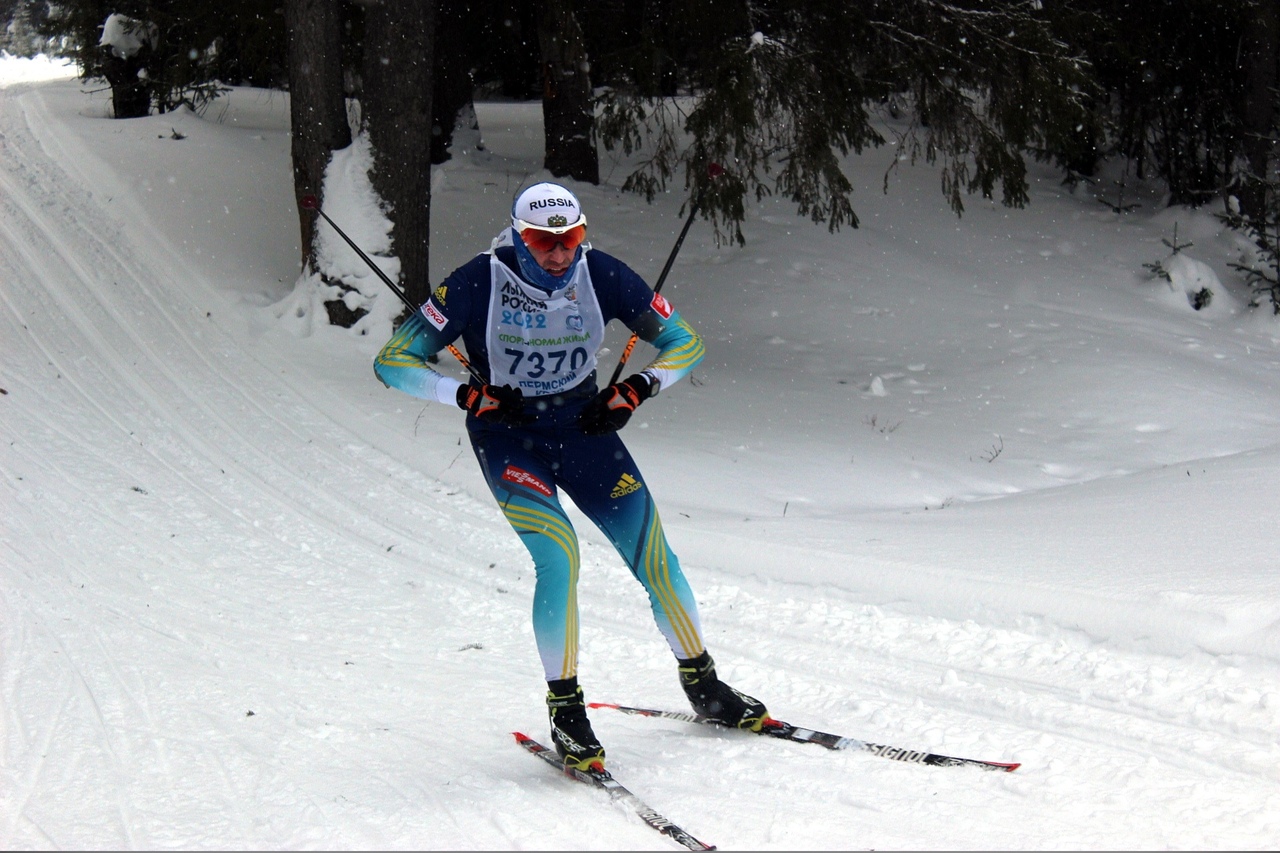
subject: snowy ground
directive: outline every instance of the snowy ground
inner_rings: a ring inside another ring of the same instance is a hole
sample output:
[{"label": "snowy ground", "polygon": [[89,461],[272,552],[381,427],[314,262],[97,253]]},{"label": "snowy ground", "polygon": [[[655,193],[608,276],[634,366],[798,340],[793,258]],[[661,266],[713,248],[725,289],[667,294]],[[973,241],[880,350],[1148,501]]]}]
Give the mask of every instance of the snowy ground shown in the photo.
[{"label": "snowy ground", "polygon": [[[625,434],[655,491],[669,535],[698,594],[710,646],[731,682],[767,701],[775,716],[872,741],[1024,765],[1014,774],[929,768],[597,711],[594,718],[615,774],[668,817],[723,849],[1273,849],[1280,844],[1280,570],[1275,510],[1280,468],[1280,321],[1249,309],[1229,267],[1241,245],[1207,213],[1163,208],[1154,194],[1127,216],[1040,170],[1028,211],[972,200],[962,220],[945,210],[932,170],[905,167],[879,192],[891,149],[849,161],[862,228],[832,235],[771,200],[750,209],[746,249],[714,246],[707,223],[695,224],[664,291],[708,341],[709,356],[691,381],[645,406]],[[464,440],[461,413],[384,390],[369,365],[387,329],[357,335],[322,324],[294,290],[297,248],[284,95],[237,89],[202,117],[181,113],[124,122],[106,120],[107,99],[45,64],[4,58],[0,69],[0,845],[8,849],[675,849],[601,794],[557,776],[514,746],[511,730],[545,735],[544,689],[529,626],[531,564],[485,490]],[[584,524],[582,675],[588,698],[683,708],[674,669],[639,588],[594,530]],[[519,186],[540,174],[538,105],[480,105],[485,147],[435,172],[433,262],[436,280],[488,244]],[[627,166],[606,157],[601,187],[580,186],[594,242],[655,278],[681,224],[678,191],[650,206],[617,191]],[[1185,250],[1168,285],[1142,268],[1168,256],[1175,226]],[[1197,313],[1186,295],[1207,283],[1215,296]]]}]

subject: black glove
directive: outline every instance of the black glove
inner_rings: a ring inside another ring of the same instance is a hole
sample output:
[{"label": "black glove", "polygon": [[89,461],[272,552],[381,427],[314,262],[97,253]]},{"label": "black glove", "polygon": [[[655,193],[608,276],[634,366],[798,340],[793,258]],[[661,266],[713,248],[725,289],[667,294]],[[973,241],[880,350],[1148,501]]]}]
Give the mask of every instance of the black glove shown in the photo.
[{"label": "black glove", "polygon": [[635,374],[621,382],[611,385],[602,390],[584,407],[579,416],[579,426],[586,435],[604,435],[621,429],[628,421],[632,413],[639,404],[656,393],[658,383],[645,374]]},{"label": "black glove", "polygon": [[456,405],[483,420],[513,426],[522,426],[530,423],[536,418],[524,412],[523,392],[518,388],[490,385],[478,386],[467,384],[458,388]]}]

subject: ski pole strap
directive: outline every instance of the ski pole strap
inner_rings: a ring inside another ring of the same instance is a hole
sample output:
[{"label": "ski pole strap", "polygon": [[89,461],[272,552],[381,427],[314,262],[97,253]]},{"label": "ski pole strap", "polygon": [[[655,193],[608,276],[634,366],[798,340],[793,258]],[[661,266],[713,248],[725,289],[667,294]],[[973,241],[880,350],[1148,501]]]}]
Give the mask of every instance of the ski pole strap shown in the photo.
[{"label": "ski pole strap", "polygon": [[446,348],[473,377],[482,384],[487,384],[487,381],[470,362],[454,345],[450,344]]},{"label": "ski pole strap", "polygon": [[625,365],[629,359],[635,347],[638,340],[638,335],[633,332],[625,347],[616,366],[609,383],[611,385],[617,384],[621,373]]}]

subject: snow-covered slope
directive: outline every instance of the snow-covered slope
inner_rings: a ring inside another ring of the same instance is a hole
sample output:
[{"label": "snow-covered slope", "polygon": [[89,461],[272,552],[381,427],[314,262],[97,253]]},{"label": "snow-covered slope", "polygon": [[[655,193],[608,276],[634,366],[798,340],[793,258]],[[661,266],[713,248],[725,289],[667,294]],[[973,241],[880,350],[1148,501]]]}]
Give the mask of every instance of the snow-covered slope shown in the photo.
[{"label": "snow-covered slope", "polygon": [[[710,355],[691,381],[645,406],[627,431],[697,595],[721,673],[786,719],[883,743],[1024,764],[1015,774],[929,768],[598,711],[593,717],[615,773],[655,807],[721,849],[1268,849],[1280,842],[1280,541],[1273,519],[1280,460],[1280,325],[1248,309],[1227,265],[1241,249],[1207,213],[1145,205],[1124,217],[1042,172],[1026,212],[972,199],[962,220],[944,209],[932,171],[903,168],[879,191],[892,151],[849,161],[862,228],[831,235],[770,200],[750,210],[746,249],[716,248],[704,222],[692,230],[664,291],[706,337]],[[544,734],[543,685],[530,630],[531,564],[482,485],[457,412],[386,391],[369,368],[384,329],[360,336],[324,325],[294,289],[297,250],[284,96],[240,89],[206,113],[108,121],[104,97],[68,80],[31,82],[30,66],[5,60],[0,105],[0,837],[10,849],[669,849],[672,842],[516,749],[510,731]],[[582,523],[583,680],[588,699],[683,707],[673,667],[638,586],[591,527]],[[433,205],[436,278],[487,245],[521,183],[540,176],[537,105],[479,105],[485,146],[436,170]],[[628,165],[605,158],[603,185],[576,187],[592,220],[592,241],[655,277],[681,224],[677,192],[650,206],[615,189]],[[1165,258],[1175,223],[1187,249],[1172,283],[1148,279],[1141,265]],[[1197,313],[1185,293],[1209,283],[1215,298]]]}]

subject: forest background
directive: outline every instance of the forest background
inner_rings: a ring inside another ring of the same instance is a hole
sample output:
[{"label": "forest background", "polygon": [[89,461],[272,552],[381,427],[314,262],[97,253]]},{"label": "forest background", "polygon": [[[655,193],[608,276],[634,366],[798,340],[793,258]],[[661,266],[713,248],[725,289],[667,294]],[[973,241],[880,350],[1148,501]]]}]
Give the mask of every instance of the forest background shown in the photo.
[{"label": "forest background", "polygon": [[[454,149],[480,145],[475,100],[542,100],[546,170],[553,176],[598,184],[600,150],[644,153],[621,187],[645,195],[681,190],[714,225],[717,240],[741,243],[745,205],[773,194],[793,202],[798,213],[833,230],[859,223],[841,156],[891,142],[916,161],[940,165],[940,190],[957,217],[973,193],[1016,209],[1028,203],[1027,160],[1052,163],[1069,185],[1109,178],[1110,201],[1120,213],[1135,202],[1132,186],[1152,180],[1166,187],[1165,204],[1209,205],[1257,246],[1236,268],[1260,305],[1280,313],[1277,68],[1280,51],[1280,4],[1272,0],[1051,0],[857,2],[842,0],[684,0],[386,3],[369,0],[64,0],[0,0],[0,48],[19,57],[43,53],[74,58],[84,79],[109,84],[116,118],[136,117],[186,108],[201,112],[229,85],[289,90],[295,191],[323,199],[334,152],[367,143],[372,163],[369,177],[388,225],[385,245],[365,246],[417,304],[429,293],[431,165],[448,161]],[[354,325],[381,294],[319,256],[314,216],[300,208],[300,276],[323,292],[331,323]],[[892,116],[901,139],[885,139],[883,116]]]}]

